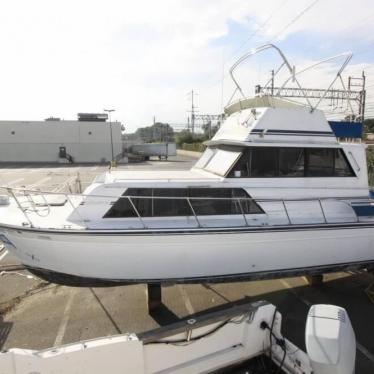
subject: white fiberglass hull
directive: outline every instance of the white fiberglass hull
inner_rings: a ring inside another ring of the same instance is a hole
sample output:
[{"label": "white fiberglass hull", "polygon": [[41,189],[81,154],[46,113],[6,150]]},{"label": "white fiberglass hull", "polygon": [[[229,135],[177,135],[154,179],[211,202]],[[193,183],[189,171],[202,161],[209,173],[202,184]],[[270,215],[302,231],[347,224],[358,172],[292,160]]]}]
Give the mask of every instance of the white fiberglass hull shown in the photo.
[{"label": "white fiberglass hull", "polygon": [[319,270],[332,271],[352,265],[368,265],[374,262],[374,227],[356,224],[351,226],[309,227],[247,230],[178,232],[136,232],[128,233],[88,232],[82,233],[43,231],[27,229],[0,228],[1,232],[7,240],[9,250],[20,259],[23,264],[31,268],[45,271],[50,274],[57,273],[87,280],[132,282],[151,281],[197,281],[202,280],[219,281],[227,279],[259,277],[264,278],[284,274],[315,272]]}]

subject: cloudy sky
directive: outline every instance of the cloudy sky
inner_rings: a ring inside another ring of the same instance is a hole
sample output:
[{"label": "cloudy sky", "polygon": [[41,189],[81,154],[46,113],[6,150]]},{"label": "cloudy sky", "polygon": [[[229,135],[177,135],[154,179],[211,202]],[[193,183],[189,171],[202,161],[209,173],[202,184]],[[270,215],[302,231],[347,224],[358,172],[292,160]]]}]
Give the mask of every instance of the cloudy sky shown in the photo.
[{"label": "cloudy sky", "polygon": [[[126,1],[66,0],[62,1],[44,0],[3,0],[0,4],[0,118],[12,120],[37,120],[52,116],[68,119],[76,118],[76,112],[100,112],[104,108],[116,108],[113,118],[124,123],[129,133],[140,126],[149,125],[154,115],[158,121],[173,123],[186,123],[190,103],[187,94],[193,88],[198,94],[196,100],[200,113],[220,113],[231,94],[232,87],[227,75],[230,65],[244,52],[270,41],[280,46],[297,69],[316,60],[350,50],[355,54],[348,73],[359,74],[363,68],[367,68],[370,113],[370,87],[374,82],[374,9],[372,0],[260,0],[190,0]],[[270,64],[275,62],[275,54],[270,54],[243,69],[244,84],[250,95],[254,86],[269,75]],[[313,86],[326,85],[327,75],[335,66],[330,65],[317,70],[312,80]]]}]

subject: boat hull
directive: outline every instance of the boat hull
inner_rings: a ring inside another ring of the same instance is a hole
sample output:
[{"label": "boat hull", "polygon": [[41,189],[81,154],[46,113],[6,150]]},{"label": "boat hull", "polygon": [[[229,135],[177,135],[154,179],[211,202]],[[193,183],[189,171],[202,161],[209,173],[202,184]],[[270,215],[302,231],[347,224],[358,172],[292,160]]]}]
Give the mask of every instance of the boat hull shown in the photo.
[{"label": "boat hull", "polygon": [[0,232],[9,250],[32,272],[43,278],[56,283],[83,286],[115,285],[127,283],[176,282],[215,282],[270,278],[301,274],[313,274],[350,269],[365,268],[374,264],[374,225],[350,224],[352,225],[314,225],[306,227],[289,227],[246,229],[175,231],[91,232],[42,230],[23,228],[1,227]]}]

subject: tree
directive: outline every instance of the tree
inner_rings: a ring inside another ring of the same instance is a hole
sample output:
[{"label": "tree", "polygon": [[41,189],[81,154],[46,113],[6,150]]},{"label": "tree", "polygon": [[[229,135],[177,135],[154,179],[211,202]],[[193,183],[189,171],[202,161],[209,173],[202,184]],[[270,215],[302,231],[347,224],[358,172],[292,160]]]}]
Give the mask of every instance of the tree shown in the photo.
[{"label": "tree", "polygon": [[170,142],[174,141],[174,130],[169,124],[158,122],[157,121],[154,125],[136,129],[135,135],[137,136],[146,143],[159,142]]},{"label": "tree", "polygon": [[220,125],[219,121],[216,125],[212,125],[211,121],[208,121],[208,122],[202,125],[202,127],[206,140],[210,139],[215,135],[219,128]]},{"label": "tree", "polygon": [[370,119],[365,119],[364,122],[364,132],[367,133],[373,133],[374,131],[374,119],[372,118],[368,118]]}]

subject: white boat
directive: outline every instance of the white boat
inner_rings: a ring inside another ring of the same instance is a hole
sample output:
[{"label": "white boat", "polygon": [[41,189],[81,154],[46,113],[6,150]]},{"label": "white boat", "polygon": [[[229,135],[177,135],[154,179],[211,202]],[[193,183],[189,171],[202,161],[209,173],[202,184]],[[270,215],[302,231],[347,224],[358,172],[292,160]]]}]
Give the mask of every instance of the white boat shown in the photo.
[{"label": "white boat", "polygon": [[[43,194],[33,191],[6,188],[10,195],[9,204],[0,205],[0,238],[31,272],[58,283],[77,285],[107,285],[136,282],[206,282],[265,278],[301,274],[315,274],[341,270],[367,268],[374,265],[374,203],[370,200],[364,144],[339,141],[321,110],[310,105],[294,104],[271,95],[251,98],[243,98],[225,108],[227,117],[199,160],[190,171],[111,171],[100,176],[81,194]],[[279,51],[295,81],[297,77],[284,55]],[[277,47],[265,45],[262,50]]]},{"label": "white boat", "polygon": [[356,349],[356,341],[354,332],[347,313],[343,308],[331,305],[313,305],[308,314],[305,332],[306,353],[281,335],[282,317],[274,305],[261,301],[256,303],[235,306],[229,305],[223,310],[203,313],[155,330],[139,334],[126,334],[100,338],[37,351],[13,348],[0,354],[0,372],[8,374],[52,373],[68,374],[72,373],[89,374],[100,374],[107,371],[112,374],[129,373],[135,374],[188,373],[236,373],[323,374],[353,374],[355,369]]}]

